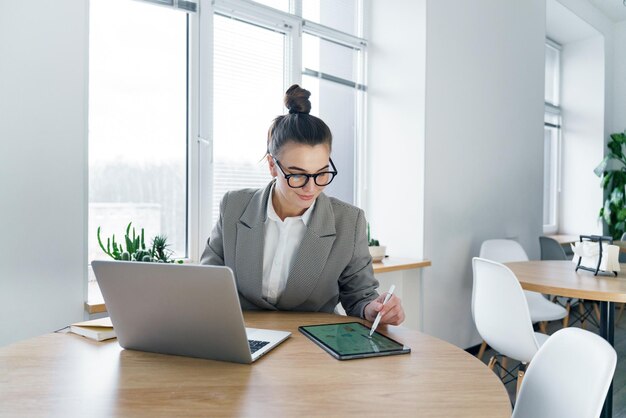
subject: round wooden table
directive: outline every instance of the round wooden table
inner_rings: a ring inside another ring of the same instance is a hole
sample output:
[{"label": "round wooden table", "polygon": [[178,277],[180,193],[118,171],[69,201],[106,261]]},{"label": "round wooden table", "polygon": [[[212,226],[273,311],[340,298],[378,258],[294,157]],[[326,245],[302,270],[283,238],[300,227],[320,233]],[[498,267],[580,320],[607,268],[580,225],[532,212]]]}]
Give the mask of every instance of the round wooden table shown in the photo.
[{"label": "round wooden table", "polygon": [[399,327],[380,327],[379,331],[411,347],[412,354],[345,361],[336,360],[298,331],[299,325],[354,321],[354,318],[319,313],[245,312],[246,326],[292,331],[291,337],[252,365],[246,365],[148,353],[121,349],[116,340],[99,343],[71,334],[50,334],[23,341],[0,349],[0,416],[24,416],[39,415],[68,417],[77,416],[219,416],[282,417],[343,416],[510,417],[511,408],[508,396],[498,377],[476,358],[453,345],[418,332]]}]

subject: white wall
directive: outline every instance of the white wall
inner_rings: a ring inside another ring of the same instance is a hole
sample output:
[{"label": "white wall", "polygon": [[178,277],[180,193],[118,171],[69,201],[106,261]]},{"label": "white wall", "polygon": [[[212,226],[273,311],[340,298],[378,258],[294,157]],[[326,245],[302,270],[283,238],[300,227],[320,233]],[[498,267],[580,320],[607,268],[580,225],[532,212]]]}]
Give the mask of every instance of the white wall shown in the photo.
[{"label": "white wall", "polygon": [[614,101],[612,133],[626,131],[626,20],[614,25],[614,47],[613,51],[614,63],[614,69],[613,73],[614,77],[613,83]]},{"label": "white wall", "polygon": [[531,258],[538,258],[538,237],[542,231],[543,153],[545,6],[544,0],[514,1],[482,0],[471,2],[432,0],[427,3],[426,104],[424,256],[432,260],[433,266],[425,270],[423,281],[424,299],[424,331],[463,347],[471,346],[480,342],[470,312],[472,280],[471,258],[477,255],[481,241],[491,238],[513,238],[519,240]]},{"label": "white wall", "polygon": [[[423,224],[425,78],[426,30],[426,0],[393,0],[382,2],[365,2],[366,19],[369,23],[369,32],[364,35],[369,40],[368,55],[368,106],[367,137],[368,156],[364,194],[367,217],[371,225],[371,234],[387,247],[387,253],[395,257],[423,258]],[[396,285],[396,294],[402,298],[406,314],[405,326],[419,330],[423,329],[423,313],[422,269],[378,275],[381,292],[386,291],[392,283]]]},{"label": "white wall", "polygon": [[0,229],[2,236],[0,243],[0,345],[57,329],[82,318],[86,283],[85,246],[87,187],[87,95],[88,2],[81,0],[56,1],[36,0],[34,2],[0,1]]},{"label": "white wall", "polygon": [[598,213],[603,201],[603,191],[600,185],[600,179],[592,172],[604,157],[605,65],[604,38],[599,35],[588,39],[565,44],[561,53],[562,73],[562,168],[562,187],[560,205],[560,220],[559,231],[563,233],[580,234],[602,234],[602,226],[598,219]]},{"label": "white wall", "polygon": [[423,251],[424,124],[425,104],[426,0],[393,0],[365,2],[370,31],[364,35],[369,40],[368,55],[368,101],[367,148],[366,211],[372,234],[383,245],[387,245],[387,253],[397,257],[422,257]]}]

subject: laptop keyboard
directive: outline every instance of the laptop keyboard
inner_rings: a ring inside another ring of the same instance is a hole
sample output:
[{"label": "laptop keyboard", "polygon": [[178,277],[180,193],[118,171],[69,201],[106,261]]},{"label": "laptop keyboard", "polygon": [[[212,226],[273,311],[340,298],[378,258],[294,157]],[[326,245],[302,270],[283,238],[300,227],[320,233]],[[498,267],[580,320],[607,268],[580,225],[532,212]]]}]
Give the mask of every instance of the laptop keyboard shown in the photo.
[{"label": "laptop keyboard", "polygon": [[248,340],[251,353],[254,353],[269,343],[268,341]]}]

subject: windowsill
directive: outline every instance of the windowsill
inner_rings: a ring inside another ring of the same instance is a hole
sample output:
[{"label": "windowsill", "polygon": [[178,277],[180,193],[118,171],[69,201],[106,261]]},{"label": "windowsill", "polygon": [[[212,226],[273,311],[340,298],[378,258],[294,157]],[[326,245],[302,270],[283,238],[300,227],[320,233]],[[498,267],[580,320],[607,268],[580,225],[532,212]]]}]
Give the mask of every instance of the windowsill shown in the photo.
[{"label": "windowsill", "polygon": [[[375,274],[406,270],[428,267],[432,265],[430,260],[419,260],[403,258],[390,257],[386,257],[381,262],[373,263],[373,268]],[[100,290],[95,281],[90,281],[88,285],[89,287],[89,299],[85,304],[85,309],[88,314],[106,313],[106,307],[101,294]]]},{"label": "windowsill", "polygon": [[546,235],[546,236],[555,240],[561,244],[561,245],[573,243],[579,241],[580,239],[579,235],[554,234],[549,234],[551,235]]}]

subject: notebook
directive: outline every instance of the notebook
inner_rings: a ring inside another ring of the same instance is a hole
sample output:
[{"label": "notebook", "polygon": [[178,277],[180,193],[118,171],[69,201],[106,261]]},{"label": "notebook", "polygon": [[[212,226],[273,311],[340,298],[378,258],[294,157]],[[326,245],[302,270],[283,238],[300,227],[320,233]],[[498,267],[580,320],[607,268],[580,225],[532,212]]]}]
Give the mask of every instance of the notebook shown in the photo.
[{"label": "notebook", "polygon": [[91,264],[100,288],[120,345],[124,348],[143,351],[242,363],[251,363],[271,350],[290,336],[290,332],[283,331],[245,328],[233,273],[229,267],[215,266],[115,261],[93,261]]},{"label": "notebook", "polygon": [[71,324],[70,328],[70,332],[98,341],[101,341],[117,337],[109,317],[98,319]]}]

